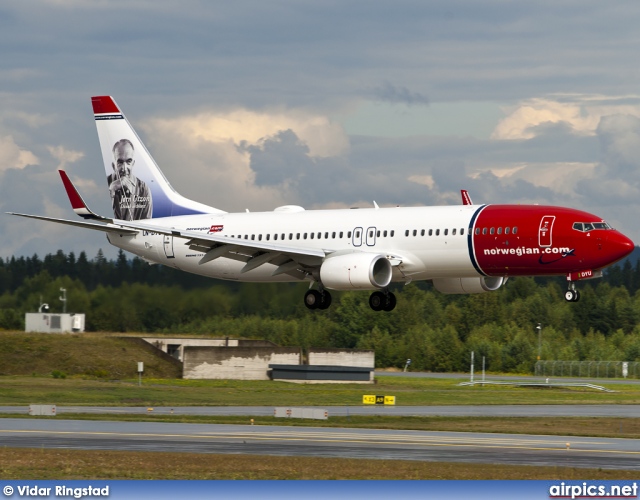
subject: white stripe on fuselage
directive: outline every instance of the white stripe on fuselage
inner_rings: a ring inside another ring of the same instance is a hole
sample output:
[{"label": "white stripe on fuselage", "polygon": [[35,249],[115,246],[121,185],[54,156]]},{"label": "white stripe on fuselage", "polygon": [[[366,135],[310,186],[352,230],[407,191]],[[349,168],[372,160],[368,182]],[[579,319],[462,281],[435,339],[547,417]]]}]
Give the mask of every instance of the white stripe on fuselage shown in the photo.
[{"label": "white stripe on fuselage", "polygon": [[[212,226],[224,226],[216,235],[239,237],[239,243],[251,244],[251,237],[255,241],[279,243],[291,247],[315,248],[330,252],[356,251],[387,255],[399,256],[403,262],[399,269],[394,268],[394,281],[419,280],[443,277],[468,277],[479,276],[469,257],[468,238],[469,224],[473,215],[480,206],[461,206],[328,210],[313,210],[287,213],[271,212],[208,214],[154,219],[152,225],[207,233]],[[202,265],[197,264],[204,254],[190,249],[183,238],[172,238],[173,258],[166,258],[163,234],[141,234],[131,237],[109,236],[109,241],[115,245],[151,261],[210,277],[246,281],[297,281],[288,275],[270,276],[277,266],[265,264],[243,274],[239,273],[246,263],[222,257]],[[362,230],[361,245],[353,235],[358,227]],[[375,231],[374,237],[369,239],[369,230]]]}]

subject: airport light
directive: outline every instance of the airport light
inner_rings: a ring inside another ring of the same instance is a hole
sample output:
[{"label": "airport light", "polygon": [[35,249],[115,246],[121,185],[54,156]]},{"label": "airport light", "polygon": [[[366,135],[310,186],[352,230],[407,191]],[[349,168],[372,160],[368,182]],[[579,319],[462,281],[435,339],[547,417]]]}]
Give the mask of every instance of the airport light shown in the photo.
[{"label": "airport light", "polygon": [[541,359],[541,332],[542,328],[541,323],[538,323],[536,327],[536,328],[538,331],[538,353],[537,360],[540,361]]}]

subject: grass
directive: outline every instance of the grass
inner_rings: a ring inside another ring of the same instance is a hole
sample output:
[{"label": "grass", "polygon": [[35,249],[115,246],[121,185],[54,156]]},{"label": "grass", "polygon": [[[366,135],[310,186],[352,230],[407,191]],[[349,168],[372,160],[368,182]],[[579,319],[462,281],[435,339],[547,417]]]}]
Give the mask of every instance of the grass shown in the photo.
[{"label": "grass", "polygon": [[153,347],[134,337],[120,337],[109,334],[54,334],[14,332],[0,332],[0,375],[25,375],[48,376],[55,372],[62,377],[79,376],[108,379],[134,378],[137,373],[137,362],[143,361],[146,375],[161,378],[176,378],[181,376],[181,366],[165,357],[158,356]]},{"label": "grass", "polygon": [[507,386],[458,386],[456,380],[427,378],[377,377],[376,385],[340,384],[314,384],[308,385],[269,381],[155,379],[144,378],[140,388],[137,379],[113,381],[72,377],[64,379],[46,377],[0,376],[0,405],[26,405],[34,403],[65,405],[135,406],[361,406],[363,394],[396,395],[396,404],[401,406],[426,405],[554,404],[640,404],[640,386],[631,384],[616,384],[614,394],[578,388],[566,389],[551,388],[537,389]]},{"label": "grass", "polygon": [[223,480],[238,479],[275,480],[296,479],[457,479],[528,479],[567,480],[588,478],[592,480],[636,480],[638,475],[637,471],[623,470],[582,469],[567,467],[544,467],[505,465],[492,465],[488,467],[483,464],[465,463],[462,467],[460,463],[350,459],[333,459],[329,458],[199,454],[181,453],[178,460],[175,453],[31,449],[0,448],[0,476],[3,480],[92,479],[214,479]]}]

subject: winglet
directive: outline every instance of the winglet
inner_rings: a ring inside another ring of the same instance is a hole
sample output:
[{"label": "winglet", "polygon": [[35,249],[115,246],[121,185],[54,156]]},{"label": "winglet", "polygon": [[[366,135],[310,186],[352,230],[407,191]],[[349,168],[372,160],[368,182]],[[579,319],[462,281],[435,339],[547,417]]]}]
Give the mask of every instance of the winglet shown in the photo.
[{"label": "winglet", "polygon": [[461,192],[462,201],[463,205],[473,205],[473,203],[471,199],[467,190],[462,189]]},{"label": "winglet", "polygon": [[64,170],[59,170],[60,175],[72,208],[77,215],[79,215],[85,219],[90,219],[106,221],[112,221],[110,219],[100,216],[91,211],[73,184]]}]

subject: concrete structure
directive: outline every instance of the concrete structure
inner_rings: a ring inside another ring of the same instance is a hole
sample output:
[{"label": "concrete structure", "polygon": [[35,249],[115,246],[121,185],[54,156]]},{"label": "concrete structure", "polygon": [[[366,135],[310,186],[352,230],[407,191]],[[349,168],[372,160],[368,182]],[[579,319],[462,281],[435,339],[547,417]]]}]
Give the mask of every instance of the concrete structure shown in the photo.
[{"label": "concrete structure", "polygon": [[25,318],[25,332],[58,333],[73,333],[84,332],[85,328],[85,314],[55,314],[40,312],[36,313],[26,313]]},{"label": "concrete structure", "polygon": [[308,365],[335,366],[362,367],[374,369],[375,365],[375,351],[371,350],[326,349],[311,348],[308,353]]},{"label": "concrete structure", "polygon": [[277,347],[273,343],[263,340],[232,339],[230,338],[181,338],[177,337],[173,338],[161,337],[146,337],[142,339],[166,353],[179,360],[184,362],[184,348],[188,346],[191,347]]},{"label": "concrete structure", "polygon": [[290,364],[299,365],[302,357],[300,348],[282,347],[232,347],[211,347],[183,346],[183,379],[224,379],[247,380],[269,380],[268,370],[270,364]]}]

